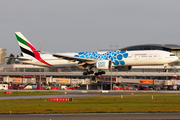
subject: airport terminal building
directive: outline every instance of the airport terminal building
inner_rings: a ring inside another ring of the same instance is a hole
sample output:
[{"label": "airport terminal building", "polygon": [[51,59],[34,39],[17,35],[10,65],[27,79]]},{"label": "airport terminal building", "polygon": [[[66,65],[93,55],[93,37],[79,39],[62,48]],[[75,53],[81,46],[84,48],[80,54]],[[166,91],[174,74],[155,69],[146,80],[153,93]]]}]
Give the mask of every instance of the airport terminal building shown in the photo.
[{"label": "airport terminal building", "polygon": [[179,58],[176,62],[172,63],[167,67],[167,71],[163,73],[164,66],[162,65],[150,66],[132,66],[132,69],[129,71],[118,71],[114,68],[111,73],[111,71],[106,71],[106,74],[102,76],[97,76],[91,75],[83,76],[82,73],[82,69],[78,68],[63,68],[59,69],[45,68],[31,65],[17,64],[5,65],[1,66],[0,82],[2,83],[15,84],[41,84],[45,86],[46,85],[65,85],[77,87],[80,89],[110,89],[111,83],[113,86],[113,88],[118,87],[123,87],[125,90],[125,86],[140,86],[138,85],[150,86],[156,89],[160,87],[163,88],[163,87],[167,88],[167,86],[173,86],[175,85],[179,86],[180,66],[180,45],[164,44],[165,45],[153,44],[147,44],[145,45],[141,45],[131,46],[120,49],[119,50],[127,51],[138,50],[161,50],[168,51],[173,53]]}]

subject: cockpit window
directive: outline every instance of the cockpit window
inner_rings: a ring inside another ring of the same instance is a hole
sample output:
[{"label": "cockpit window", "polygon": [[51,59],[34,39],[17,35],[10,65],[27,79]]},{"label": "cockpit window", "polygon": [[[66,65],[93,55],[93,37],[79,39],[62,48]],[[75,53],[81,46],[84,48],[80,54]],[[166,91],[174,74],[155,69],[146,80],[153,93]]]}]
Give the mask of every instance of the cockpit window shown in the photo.
[{"label": "cockpit window", "polygon": [[174,54],[170,54],[170,56],[176,56]]}]

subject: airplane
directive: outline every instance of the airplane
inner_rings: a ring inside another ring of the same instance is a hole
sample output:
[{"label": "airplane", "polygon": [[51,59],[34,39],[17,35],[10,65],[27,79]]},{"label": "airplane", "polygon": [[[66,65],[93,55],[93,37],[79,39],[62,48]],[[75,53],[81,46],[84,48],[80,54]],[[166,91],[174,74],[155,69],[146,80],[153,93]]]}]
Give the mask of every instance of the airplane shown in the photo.
[{"label": "airplane", "polygon": [[[131,70],[132,66],[151,65],[164,65],[164,71],[166,71],[166,68],[169,63],[175,62],[179,58],[170,52],[161,50],[146,50],[126,51],[118,51],[120,50],[112,51],[84,52],[64,53],[49,53],[43,54],[36,49],[22,34],[21,32],[15,32],[16,37],[18,41],[20,48],[21,51],[23,55],[22,57],[18,57],[17,59],[21,62],[34,65],[46,67],[62,68],[65,67],[78,67],[84,69],[83,75],[86,75],[93,74],[96,76],[100,75],[105,74],[105,70],[109,70],[113,67],[119,70],[120,71],[127,71]],[[99,71],[95,73],[93,73],[95,72],[91,69],[95,68]]]}]

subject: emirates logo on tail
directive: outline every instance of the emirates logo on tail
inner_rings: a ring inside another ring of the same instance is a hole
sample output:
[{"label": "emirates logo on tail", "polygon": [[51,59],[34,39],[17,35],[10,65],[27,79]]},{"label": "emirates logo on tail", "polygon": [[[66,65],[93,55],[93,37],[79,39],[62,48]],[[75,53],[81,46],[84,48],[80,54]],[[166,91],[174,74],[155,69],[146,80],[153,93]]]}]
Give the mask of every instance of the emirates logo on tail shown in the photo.
[{"label": "emirates logo on tail", "polygon": [[36,59],[42,63],[46,64],[47,65],[52,66],[52,65],[48,63],[41,58],[40,54],[30,42],[19,32],[15,32],[16,37],[18,41],[19,45],[24,57],[30,57],[30,56]]}]

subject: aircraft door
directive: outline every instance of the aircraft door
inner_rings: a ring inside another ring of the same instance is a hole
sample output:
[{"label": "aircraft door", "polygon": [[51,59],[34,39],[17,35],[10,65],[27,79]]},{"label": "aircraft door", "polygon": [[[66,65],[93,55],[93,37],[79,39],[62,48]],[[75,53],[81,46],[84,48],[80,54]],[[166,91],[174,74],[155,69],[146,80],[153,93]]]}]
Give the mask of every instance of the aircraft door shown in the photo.
[{"label": "aircraft door", "polygon": [[139,64],[140,55],[135,55],[134,58],[135,64],[139,65],[137,64]]},{"label": "aircraft door", "polygon": [[159,61],[160,60],[162,59],[162,58],[160,54],[158,56]]}]

